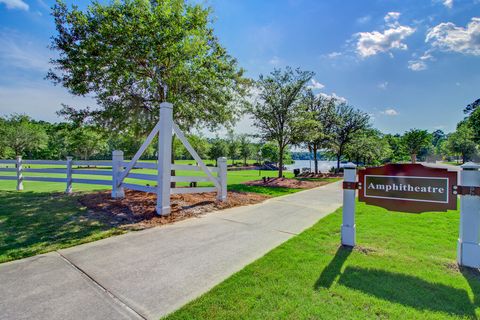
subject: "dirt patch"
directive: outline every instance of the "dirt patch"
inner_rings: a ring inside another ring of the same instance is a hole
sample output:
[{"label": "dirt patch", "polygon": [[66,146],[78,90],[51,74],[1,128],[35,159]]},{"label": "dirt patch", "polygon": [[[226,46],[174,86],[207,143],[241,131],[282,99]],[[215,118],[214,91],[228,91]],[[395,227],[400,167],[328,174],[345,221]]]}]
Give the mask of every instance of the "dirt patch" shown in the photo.
[{"label": "dirt patch", "polygon": [[287,178],[267,178],[264,180],[257,180],[245,182],[244,184],[254,186],[277,187],[291,188],[302,189],[308,189],[324,185],[330,183],[329,181],[321,180],[316,181],[314,180],[291,179]]},{"label": "dirt patch", "polygon": [[372,253],[376,253],[374,252],[378,251],[372,248],[369,248],[357,245],[358,246],[355,246],[353,250],[359,252],[363,254],[368,255]]},{"label": "dirt patch", "polygon": [[88,209],[90,217],[120,228],[138,230],[174,222],[201,215],[209,212],[233,207],[253,204],[261,202],[269,198],[268,196],[253,193],[233,192],[228,192],[227,202],[221,202],[216,200],[216,193],[187,194],[175,195],[171,195],[171,214],[163,217],[156,215],[155,211],[156,201],[156,194],[126,190],[124,199],[111,199],[111,193],[107,191],[88,194],[79,198],[80,203]]}]

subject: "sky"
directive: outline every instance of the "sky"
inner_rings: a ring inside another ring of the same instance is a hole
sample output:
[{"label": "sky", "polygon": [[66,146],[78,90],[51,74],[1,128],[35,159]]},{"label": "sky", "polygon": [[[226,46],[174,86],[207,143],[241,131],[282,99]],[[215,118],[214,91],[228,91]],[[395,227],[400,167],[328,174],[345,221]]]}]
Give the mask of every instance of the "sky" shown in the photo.
[{"label": "sky", "polygon": [[[308,85],[318,94],[335,96],[371,115],[373,126],[387,133],[401,133],[412,128],[451,132],[463,117],[462,108],[480,97],[480,0],[352,0],[332,1],[280,0],[194,0],[212,8],[213,27],[221,42],[245,70],[247,76],[256,80],[260,74],[267,74],[275,68],[290,66],[315,72],[314,78]],[[50,11],[53,1],[41,0],[0,0],[0,115],[24,113],[41,120],[60,121],[56,113],[63,103],[82,107],[95,104],[92,98],[73,97],[65,90],[44,79],[49,67],[48,61],[54,54],[47,47],[55,31]],[[245,118],[237,126],[237,132],[252,133],[251,119]],[[82,9],[88,5],[88,1],[75,1]]]}]

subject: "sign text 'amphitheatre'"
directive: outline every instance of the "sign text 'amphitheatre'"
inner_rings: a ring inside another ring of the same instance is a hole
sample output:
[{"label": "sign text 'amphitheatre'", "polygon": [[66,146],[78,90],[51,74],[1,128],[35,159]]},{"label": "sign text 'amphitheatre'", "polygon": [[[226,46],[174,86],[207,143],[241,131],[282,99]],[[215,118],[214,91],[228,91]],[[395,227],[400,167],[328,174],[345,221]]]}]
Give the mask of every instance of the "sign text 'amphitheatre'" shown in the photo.
[{"label": "sign text 'amphitheatre'", "polygon": [[442,169],[425,167],[419,164],[392,164],[381,167],[369,168],[359,171],[359,200],[366,203],[383,207],[390,210],[410,212],[437,211],[445,211],[451,209],[456,209],[456,196],[454,196],[454,188],[457,184],[457,173]]}]

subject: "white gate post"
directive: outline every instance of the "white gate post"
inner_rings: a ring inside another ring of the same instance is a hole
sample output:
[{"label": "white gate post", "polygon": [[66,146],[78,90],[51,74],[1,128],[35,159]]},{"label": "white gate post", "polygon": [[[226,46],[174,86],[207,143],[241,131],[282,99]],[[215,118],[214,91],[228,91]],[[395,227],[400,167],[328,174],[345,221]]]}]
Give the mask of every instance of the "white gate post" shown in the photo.
[{"label": "white gate post", "polygon": [[121,186],[122,180],[121,182],[121,177],[123,165],[124,158],[122,157],[124,156],[123,151],[119,150],[114,150],[112,153],[112,198],[124,198],[125,195],[123,186]]},{"label": "white gate post", "polygon": [[17,185],[16,190],[18,191],[22,191],[23,189],[23,175],[22,170],[23,172],[22,158],[21,156],[17,156],[16,159],[16,165],[17,181]]},{"label": "white gate post", "polygon": [[217,159],[218,167],[218,176],[220,184],[220,188],[217,192],[217,200],[224,201],[226,201],[227,197],[227,159],[224,157],[220,157]]},{"label": "white gate post", "polygon": [[170,215],[170,203],[171,169],[171,152],[173,122],[173,104],[166,102],[160,104],[160,121],[158,145],[158,161],[157,192],[157,200],[156,211],[158,215]]},{"label": "white gate post", "polygon": [[[470,195],[462,195],[460,199],[460,221],[459,236],[457,250],[457,261],[459,265],[475,268],[480,268],[480,246],[479,242],[480,232],[480,196]],[[480,187],[480,165],[469,162],[461,166],[462,170],[460,174],[460,185],[463,187]]]},{"label": "white gate post", "polygon": [[[342,245],[354,247],[356,238],[355,213],[355,201],[356,189],[343,189],[343,201],[342,218],[341,237],[341,241]],[[344,166],[344,182],[356,183],[356,165],[350,162]]]},{"label": "white gate post", "polygon": [[69,156],[67,156],[66,167],[66,188],[65,193],[69,194],[72,193],[72,165],[73,157]]}]

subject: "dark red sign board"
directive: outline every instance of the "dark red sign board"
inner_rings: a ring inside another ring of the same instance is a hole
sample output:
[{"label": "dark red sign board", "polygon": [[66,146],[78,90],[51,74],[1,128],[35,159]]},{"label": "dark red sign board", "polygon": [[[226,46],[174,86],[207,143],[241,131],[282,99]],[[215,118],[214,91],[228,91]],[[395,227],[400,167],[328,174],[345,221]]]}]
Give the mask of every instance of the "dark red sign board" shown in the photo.
[{"label": "dark red sign board", "polygon": [[457,198],[454,192],[454,186],[457,186],[457,172],[449,171],[446,169],[426,167],[420,164],[390,164],[383,166],[364,169],[359,171],[359,201],[369,204],[382,207],[394,211],[410,212],[417,213],[429,211],[440,211],[453,210],[457,208]]}]

